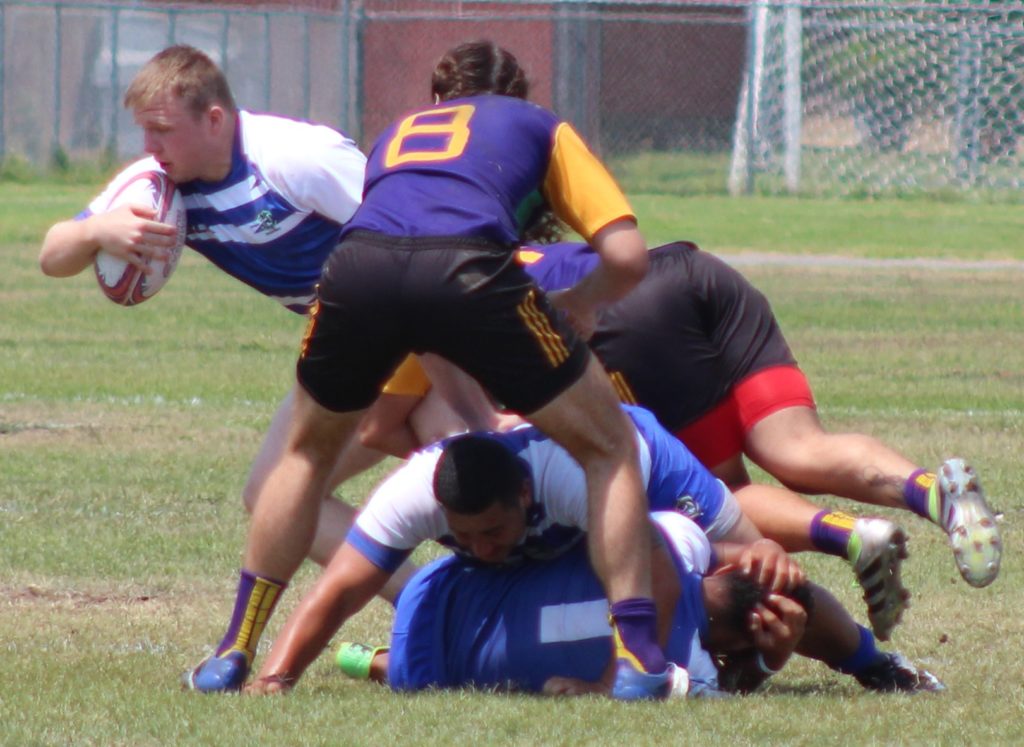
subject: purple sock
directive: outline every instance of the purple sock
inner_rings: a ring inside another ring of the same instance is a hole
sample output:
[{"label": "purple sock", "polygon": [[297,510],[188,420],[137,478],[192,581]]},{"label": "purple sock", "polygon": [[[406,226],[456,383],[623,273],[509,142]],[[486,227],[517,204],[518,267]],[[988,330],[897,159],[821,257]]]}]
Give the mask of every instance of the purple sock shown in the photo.
[{"label": "purple sock", "polygon": [[810,528],[810,539],[815,548],[821,552],[847,559],[849,541],[855,518],[846,514],[825,509],[816,514],[812,520]]},{"label": "purple sock", "polygon": [[849,657],[837,663],[829,665],[834,669],[842,673],[855,675],[874,662],[879,655],[874,637],[871,631],[862,626],[858,625],[860,639],[857,650]]},{"label": "purple sock", "polygon": [[668,667],[662,649],[657,643],[656,624],[656,608],[652,598],[633,598],[613,603],[610,608],[615,642],[615,654],[617,658],[635,659],[644,671],[650,673],[661,673]]},{"label": "purple sock", "polygon": [[935,475],[922,468],[914,471],[908,478],[904,486],[903,493],[905,503],[910,510],[922,517],[933,520],[930,509],[930,499],[932,488],[935,482]]},{"label": "purple sock", "polygon": [[229,627],[216,652],[217,657],[230,650],[237,650],[245,652],[251,662],[255,655],[257,644],[264,628],[280,596],[288,584],[251,573],[242,568],[232,617]]}]

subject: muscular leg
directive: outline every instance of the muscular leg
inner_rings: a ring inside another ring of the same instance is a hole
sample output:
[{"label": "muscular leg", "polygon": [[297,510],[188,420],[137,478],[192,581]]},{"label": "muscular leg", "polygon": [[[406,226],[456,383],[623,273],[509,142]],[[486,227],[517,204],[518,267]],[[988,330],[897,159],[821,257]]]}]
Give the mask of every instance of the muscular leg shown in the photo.
[{"label": "muscular leg", "polygon": [[917,466],[876,439],[863,434],[834,434],[824,430],[815,410],[809,407],[797,406],[785,408],[769,415],[754,425],[747,434],[745,449],[750,458],[793,491],[816,494],[827,493],[863,502],[896,508],[907,508],[903,495],[904,485]]},{"label": "muscular leg", "polygon": [[650,535],[646,494],[640,474],[637,449],[632,429],[600,364],[591,356],[584,375],[561,395],[538,411],[528,415],[527,419],[560,444],[581,464],[587,479],[589,518],[588,536],[591,562],[612,603],[632,597],[651,597],[650,562]]},{"label": "muscular leg", "polygon": [[[379,463],[386,455],[376,450],[363,447],[355,438],[350,438],[334,458],[315,536],[308,556],[320,565],[326,565],[344,539],[355,513],[352,507],[331,497],[330,493],[341,483]],[[293,389],[282,402],[274,416],[252,468],[246,485],[243,491],[243,499],[246,509],[252,514],[268,477],[283,455],[289,424],[293,411],[296,394]]]},{"label": "muscular leg", "polygon": [[937,475],[920,470],[910,461],[872,437],[859,434],[832,434],[824,431],[814,410],[807,407],[790,407],[771,414],[753,426],[747,435],[746,450],[752,459],[786,485],[802,492],[827,492],[867,503],[910,510],[936,524],[948,534],[959,571],[965,580],[973,586],[986,586],[998,576],[1001,559],[1002,543],[995,515],[985,498],[976,474],[962,459],[944,461]]},{"label": "muscular leg", "polygon": [[[268,435],[250,483],[258,485],[247,538],[239,584],[231,620],[215,654],[186,675],[184,685],[205,692],[220,692],[240,689],[245,681],[263,631],[287,583],[310,551],[316,535],[324,499],[331,487],[330,480],[341,451],[352,437],[362,412],[334,413],[321,407],[301,387],[296,387],[277,413],[282,417]],[[270,458],[278,446],[277,459]]]},{"label": "muscular leg", "polygon": [[814,602],[814,609],[803,636],[796,650],[799,654],[821,661],[833,669],[853,676],[865,689],[886,692],[938,692],[946,688],[933,674],[915,666],[899,653],[878,651],[875,640],[867,630],[856,624],[839,602],[826,590],[814,584],[810,584]]},{"label": "muscular leg", "polygon": [[293,392],[290,420],[279,457],[264,479],[253,511],[244,559],[244,567],[258,575],[286,581],[292,576],[308,553],[314,540],[320,513],[320,505],[331,487],[330,481],[340,453],[355,431],[363,412],[335,413],[320,406],[299,386]]},{"label": "muscular leg", "polygon": [[[357,509],[349,504],[331,496],[331,492],[345,481],[377,464],[387,455],[380,451],[362,445],[358,439],[350,437],[335,461],[328,480],[328,487],[321,505],[315,536],[309,552],[310,559],[322,566],[326,566],[344,540],[356,516]],[[245,508],[252,513],[269,475],[282,456],[296,394],[293,389],[282,402],[274,416],[252,468],[243,493]],[[383,598],[393,603],[400,591],[416,569],[411,563],[406,563],[391,577],[381,593]],[[405,412],[413,410],[421,398],[409,398],[413,404]]]},{"label": "muscular leg", "polygon": [[788,552],[813,551],[817,549],[811,541],[810,535],[811,523],[821,509],[800,496],[788,490],[768,485],[750,484],[733,491],[744,513],[765,536],[776,541]]},{"label": "muscular leg", "polygon": [[527,418],[566,449],[582,467],[586,478],[588,498],[588,548],[592,566],[602,583],[609,599],[614,636],[616,675],[613,698],[650,697],[667,689],[670,672],[657,639],[655,602],[652,597],[651,562],[651,538],[646,491],[640,473],[634,429],[621,407],[605,372],[591,354],[583,376],[553,401]]}]

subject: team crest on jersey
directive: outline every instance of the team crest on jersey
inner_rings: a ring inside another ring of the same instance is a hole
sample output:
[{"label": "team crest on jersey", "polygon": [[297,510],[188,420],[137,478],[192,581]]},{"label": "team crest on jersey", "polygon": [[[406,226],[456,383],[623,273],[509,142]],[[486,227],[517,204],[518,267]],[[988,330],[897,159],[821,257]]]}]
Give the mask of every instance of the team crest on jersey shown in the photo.
[{"label": "team crest on jersey", "polygon": [[676,498],[675,509],[680,513],[686,516],[696,522],[703,515],[703,511],[692,496],[688,495],[683,495]]},{"label": "team crest on jersey", "polygon": [[273,234],[279,230],[279,226],[270,210],[266,209],[260,211],[255,220],[254,233],[260,233]]}]

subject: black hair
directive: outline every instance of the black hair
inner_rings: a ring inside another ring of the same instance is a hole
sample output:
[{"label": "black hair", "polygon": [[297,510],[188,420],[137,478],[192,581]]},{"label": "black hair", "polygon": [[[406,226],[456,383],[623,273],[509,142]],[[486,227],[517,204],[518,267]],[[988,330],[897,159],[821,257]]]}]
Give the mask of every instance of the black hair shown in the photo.
[{"label": "black hair", "polygon": [[512,53],[489,40],[479,40],[462,44],[448,51],[436,64],[431,81],[431,93],[441,101],[481,94],[497,94],[527,99],[529,86],[525,73]]},{"label": "black hair", "polygon": [[460,514],[473,515],[483,512],[496,503],[509,507],[516,505],[527,476],[524,466],[516,455],[494,438],[480,434],[465,434],[447,440],[434,471],[433,484],[435,499],[446,509]]},{"label": "black hair", "polygon": [[[768,595],[768,590],[755,580],[737,570],[726,575],[728,604],[725,611],[717,621],[732,631],[745,634],[747,630],[747,621],[756,604]],[[784,595],[801,605],[805,611],[809,621],[814,607],[813,594],[808,584],[802,584]]]}]

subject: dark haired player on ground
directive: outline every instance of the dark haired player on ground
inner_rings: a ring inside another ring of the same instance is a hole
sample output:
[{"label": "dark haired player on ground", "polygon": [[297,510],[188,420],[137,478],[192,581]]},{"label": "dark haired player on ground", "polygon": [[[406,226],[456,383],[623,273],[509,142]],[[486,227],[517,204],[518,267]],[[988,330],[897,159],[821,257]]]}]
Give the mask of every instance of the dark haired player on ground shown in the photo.
[{"label": "dark haired player on ground", "polygon": [[[369,156],[363,202],[326,265],[297,366],[298,383],[286,445],[256,500],[243,561],[246,571],[281,590],[309,552],[335,459],[387,378],[410,350],[435,352],[469,372],[500,402],[525,416],[571,452],[587,476],[591,559],[611,602],[618,668],[614,697],[663,697],[669,685],[668,666],[656,641],[645,499],[633,432],[600,365],[568,325],[589,331],[600,308],[623,297],[647,271],[647,252],[633,214],[613,179],[571,128],[547,110],[524,101],[529,86],[513,55],[486,41],[454,48],[439,61],[431,81],[435,105],[400,118],[378,140]],[[516,211],[524,199],[539,190],[557,214],[589,241],[601,259],[592,273],[558,297],[560,316],[512,258],[518,235]],[[249,658],[230,653],[203,661],[190,680],[203,691],[239,689],[248,674]],[[264,622],[271,609],[256,608],[245,613]]]},{"label": "dark haired player on ground", "polygon": [[[556,558],[495,565],[458,555],[434,562],[414,577],[399,598],[389,651],[342,643],[337,659],[346,675],[388,682],[396,690],[473,687],[564,695],[608,692],[610,630],[603,591],[578,544]],[[897,653],[879,651],[869,630],[856,625],[828,592],[804,580],[772,590],[732,563],[744,554],[766,565],[785,557],[776,543],[764,539],[749,546],[710,542],[702,529],[679,513],[661,511],[650,516],[663,538],[677,590],[677,602],[667,602],[666,655],[675,666],[672,695],[716,695],[720,688],[748,691],[783,666],[794,651],[855,677],[866,689],[893,692],[942,691],[940,681]],[[332,564],[308,596],[324,598],[334,588],[343,566]],[[271,692],[294,683],[271,678],[254,681],[250,692]],[[715,664],[725,664],[720,675]],[[276,643],[271,660],[279,654]]]}]

